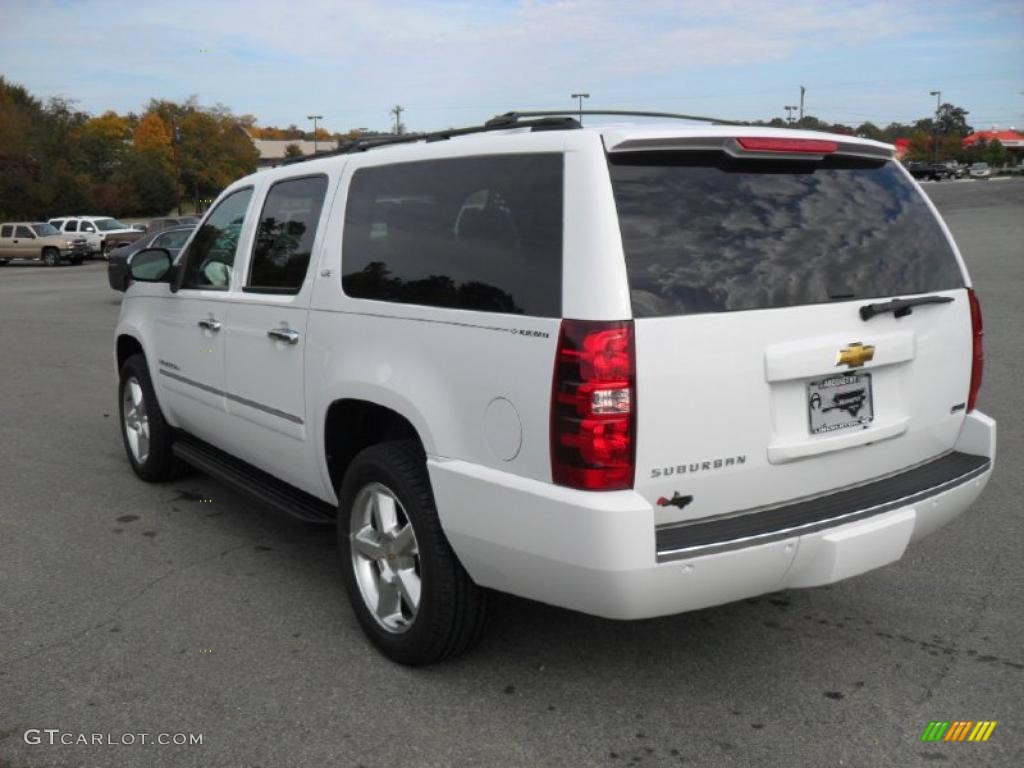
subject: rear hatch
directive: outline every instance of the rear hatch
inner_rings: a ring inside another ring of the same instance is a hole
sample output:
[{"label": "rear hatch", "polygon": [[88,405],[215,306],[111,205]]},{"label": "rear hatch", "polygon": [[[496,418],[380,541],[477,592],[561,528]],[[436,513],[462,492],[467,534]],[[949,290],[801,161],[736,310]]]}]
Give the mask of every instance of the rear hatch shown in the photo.
[{"label": "rear hatch", "polygon": [[[854,486],[913,467],[952,450],[963,420],[971,377],[972,344],[971,313],[961,262],[934,209],[882,145],[840,140],[715,137],[609,143],[609,165],[629,278],[636,340],[637,435],[635,488],[655,504],[659,525],[763,507]],[[913,307],[889,304],[893,299],[925,299]]]}]

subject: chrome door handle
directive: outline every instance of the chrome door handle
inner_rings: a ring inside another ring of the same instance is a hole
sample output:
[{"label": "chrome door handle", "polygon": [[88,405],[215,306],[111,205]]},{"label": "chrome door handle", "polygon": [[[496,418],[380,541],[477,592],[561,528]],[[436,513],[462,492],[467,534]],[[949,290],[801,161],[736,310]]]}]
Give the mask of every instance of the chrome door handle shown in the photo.
[{"label": "chrome door handle", "polygon": [[215,333],[221,329],[221,323],[213,318],[206,319],[202,319],[197,322],[198,326]]},{"label": "chrome door handle", "polygon": [[275,340],[282,341],[293,345],[299,342],[300,334],[296,331],[285,328],[276,328],[267,331],[267,336]]}]

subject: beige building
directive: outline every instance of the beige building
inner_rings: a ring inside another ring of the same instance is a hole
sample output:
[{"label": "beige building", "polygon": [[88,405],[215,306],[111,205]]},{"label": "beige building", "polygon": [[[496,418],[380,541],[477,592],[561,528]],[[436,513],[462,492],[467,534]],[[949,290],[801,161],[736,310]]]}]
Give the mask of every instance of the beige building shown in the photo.
[{"label": "beige building", "polygon": [[[278,166],[287,156],[287,146],[296,145],[304,157],[314,155],[314,142],[310,140],[277,140],[257,139],[253,138],[252,142],[259,153],[259,167]],[[333,140],[318,140],[315,144],[317,152],[328,152],[336,149],[338,143]]]}]

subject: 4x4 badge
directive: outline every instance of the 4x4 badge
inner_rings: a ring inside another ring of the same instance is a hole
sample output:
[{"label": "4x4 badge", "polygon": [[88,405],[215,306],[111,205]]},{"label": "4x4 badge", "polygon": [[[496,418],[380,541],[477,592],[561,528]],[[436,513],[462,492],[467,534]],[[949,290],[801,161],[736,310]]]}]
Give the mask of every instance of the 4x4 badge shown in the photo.
[{"label": "4x4 badge", "polygon": [[860,367],[866,362],[872,360],[875,352],[875,347],[871,345],[864,345],[860,342],[855,342],[844,348],[839,351],[837,358],[836,366],[847,364],[851,368]]}]

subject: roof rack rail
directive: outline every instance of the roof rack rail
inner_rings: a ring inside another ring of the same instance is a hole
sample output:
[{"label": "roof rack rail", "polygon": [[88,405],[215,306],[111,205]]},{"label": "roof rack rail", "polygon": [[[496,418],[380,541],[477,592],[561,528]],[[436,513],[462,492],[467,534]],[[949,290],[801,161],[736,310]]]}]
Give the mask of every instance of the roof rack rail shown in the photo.
[{"label": "roof rack rail", "polygon": [[581,127],[577,120],[562,113],[553,113],[533,119],[531,115],[522,120],[512,112],[492,119],[481,125],[437,131],[390,136],[358,138],[347,142],[334,150],[301,157],[285,159],[280,165],[288,165],[316,159],[359,152],[380,147],[421,141],[430,142],[447,140],[453,137],[477,133],[519,128],[529,128],[534,131],[577,129]]},{"label": "roof rack rail", "polygon": [[581,110],[568,108],[563,110],[552,110],[512,111],[493,117],[487,124],[496,123],[507,120],[512,122],[526,118],[533,118],[563,115],[625,116],[654,117],[687,120],[725,125],[746,125],[741,121],[724,119],[712,117],[691,115],[676,113],[629,110]]}]

